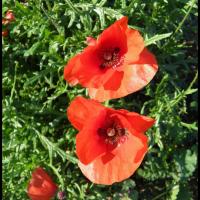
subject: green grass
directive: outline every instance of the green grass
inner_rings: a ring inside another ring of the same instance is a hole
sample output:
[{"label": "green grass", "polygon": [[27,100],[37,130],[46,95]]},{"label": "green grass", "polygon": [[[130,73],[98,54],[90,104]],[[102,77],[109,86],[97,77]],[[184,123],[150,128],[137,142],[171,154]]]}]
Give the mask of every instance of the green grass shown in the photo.
[{"label": "green grass", "polygon": [[[3,128],[3,199],[16,200],[28,199],[26,192],[27,184],[35,167],[40,166],[44,167],[61,189],[65,191],[68,199],[129,200],[190,200],[197,199],[197,75],[197,0],[150,0],[146,1],[138,0],[117,0],[113,1],[99,0],[88,1],[84,0],[43,0],[17,1],[3,0],[3,16],[7,9],[12,9],[17,20],[9,26],[10,31],[9,38],[3,38]],[[149,85],[142,90],[120,99],[111,100],[108,106],[118,109],[122,108],[156,118],[157,124],[146,133],[149,139],[149,151],[140,167],[133,176],[129,179],[111,186],[101,186],[90,183],[81,173],[76,163],[75,146],[75,136],[77,132],[68,121],[66,115],[66,109],[73,98],[78,95],[87,96],[87,91],[79,86],[71,87],[63,80],[63,69],[68,60],[86,46],[85,39],[88,35],[95,37],[122,15],[129,16],[129,25],[139,30],[145,39],[148,49],[156,55],[159,65],[159,71]]]}]

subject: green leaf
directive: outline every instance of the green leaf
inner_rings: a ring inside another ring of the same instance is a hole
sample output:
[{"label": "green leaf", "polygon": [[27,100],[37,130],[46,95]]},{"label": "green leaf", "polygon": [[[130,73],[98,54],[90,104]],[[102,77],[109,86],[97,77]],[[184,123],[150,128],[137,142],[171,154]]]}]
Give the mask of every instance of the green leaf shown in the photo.
[{"label": "green leaf", "polygon": [[176,200],[177,199],[177,195],[178,195],[180,189],[179,185],[175,185],[177,186],[174,186],[170,192],[170,200]]},{"label": "green leaf", "polygon": [[156,35],[146,40],[145,41],[145,46],[150,46],[148,45],[154,44],[158,41],[159,41],[168,37],[171,36],[172,33],[165,33],[167,34],[162,34]]},{"label": "green leaf", "polygon": [[191,176],[195,170],[196,169],[197,161],[197,153],[195,149],[195,147],[193,151],[188,149],[189,150],[178,152],[177,152],[176,156],[175,154],[175,159],[179,165],[180,168],[179,168],[181,175],[182,178],[187,178]]},{"label": "green leaf", "polygon": [[198,91],[198,89],[190,89],[186,91],[185,94],[187,95],[192,94]]},{"label": "green leaf", "polygon": [[3,7],[2,10],[2,14],[4,14],[8,9],[8,7]]},{"label": "green leaf", "polygon": [[189,124],[190,123],[181,122],[181,125],[191,130],[193,130],[197,131],[198,130],[197,123],[196,122]]},{"label": "green leaf", "polygon": [[106,0],[102,0],[96,5],[100,7],[104,6],[104,4],[108,1]]},{"label": "green leaf", "polygon": [[27,57],[34,54],[39,47],[40,47],[41,43],[42,42],[37,42],[33,44],[31,48],[26,51],[25,50],[24,56]]},{"label": "green leaf", "polygon": [[135,29],[141,32],[144,32],[144,28],[142,28],[137,26],[131,25],[129,25],[127,26],[133,29]]},{"label": "green leaf", "polygon": [[71,17],[68,25],[67,28],[70,28],[73,24],[75,21],[76,17],[75,12],[70,12],[70,15]]},{"label": "green leaf", "polygon": [[186,185],[181,184],[180,186],[180,190],[177,196],[177,200],[193,200],[192,193],[190,190],[190,188]]},{"label": "green leaf", "polygon": [[100,19],[101,29],[103,29],[105,25],[105,19],[104,12],[103,8],[95,8],[94,11],[98,14]]},{"label": "green leaf", "polygon": [[121,7],[124,8],[126,7],[126,0],[121,0]]},{"label": "green leaf", "polygon": [[52,142],[44,136],[37,132],[37,134],[44,147],[47,148],[50,153],[51,156],[51,152],[55,152],[59,155],[60,155],[63,161],[63,163],[66,159],[75,164],[77,163],[77,159],[72,156],[68,154],[58,147],[57,146],[56,144]]}]

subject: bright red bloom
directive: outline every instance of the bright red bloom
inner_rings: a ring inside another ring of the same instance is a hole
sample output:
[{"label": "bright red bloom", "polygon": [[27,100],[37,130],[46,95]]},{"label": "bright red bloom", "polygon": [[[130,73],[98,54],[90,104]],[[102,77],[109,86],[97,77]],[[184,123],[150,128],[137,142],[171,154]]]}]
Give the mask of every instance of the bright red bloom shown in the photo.
[{"label": "bright red bloom", "polygon": [[140,165],[148,149],[147,142],[147,138],[143,133],[154,124],[155,120],[138,114],[134,112],[130,112],[122,109],[116,110],[102,106],[101,104],[94,100],[88,100],[80,96],[75,98],[69,106],[67,111],[68,119],[79,132],[76,137],[76,152],[79,159],[79,166],[84,175],[91,181],[98,184],[110,185],[115,182],[119,182],[131,176]]},{"label": "bright red bloom", "polygon": [[33,200],[50,200],[55,194],[57,190],[57,186],[55,184],[52,180],[50,176],[40,167],[37,167],[32,174],[32,177],[28,186],[28,196]]},{"label": "bright red bloom", "polygon": [[15,20],[15,17],[12,10],[8,10],[6,13],[6,14],[5,18],[10,21],[10,22]]},{"label": "bright red bloom", "polygon": [[153,54],[150,53],[145,47],[143,39],[139,32],[136,30],[128,28],[127,21],[128,23],[128,17],[124,17],[117,21],[101,33],[97,40],[91,37],[87,38],[88,47],[85,48],[82,53],[79,54],[70,59],[64,70],[64,77],[71,85],[80,84],[84,87],[88,88],[90,97],[96,100],[101,101],[122,97],[139,90],[149,83],[154,76],[158,69],[157,62]]},{"label": "bright red bloom", "polygon": [[9,20],[8,20],[4,18],[2,20],[2,24],[5,25],[9,24]]},{"label": "bright red bloom", "polygon": [[2,31],[2,37],[7,37],[9,33],[10,32],[6,29],[7,30]]}]

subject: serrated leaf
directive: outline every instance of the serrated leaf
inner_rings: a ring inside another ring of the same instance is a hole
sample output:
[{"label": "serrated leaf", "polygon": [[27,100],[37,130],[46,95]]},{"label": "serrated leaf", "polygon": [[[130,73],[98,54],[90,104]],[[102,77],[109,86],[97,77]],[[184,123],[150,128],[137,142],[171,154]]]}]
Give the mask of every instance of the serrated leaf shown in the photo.
[{"label": "serrated leaf", "polygon": [[178,195],[180,189],[179,185],[175,185],[177,186],[174,186],[170,192],[170,200],[176,200],[177,199],[177,195]]},{"label": "serrated leaf", "polygon": [[191,130],[193,130],[197,131],[198,130],[197,123],[196,122],[189,124],[190,123],[181,122],[181,125]]},{"label": "serrated leaf", "polygon": [[190,89],[186,91],[185,94],[188,95],[194,93],[198,91],[198,89]]},{"label": "serrated leaf", "polygon": [[126,0],[121,0],[121,7],[124,8],[126,7]]},{"label": "serrated leaf", "polygon": [[197,162],[197,155],[196,151],[193,151],[188,149],[188,150],[180,152],[177,152],[176,156],[175,154],[175,159],[178,164],[179,164],[180,168],[181,177],[183,178],[187,178],[192,175],[196,168]]},{"label": "serrated leaf", "polygon": [[43,77],[51,72],[53,72],[57,70],[56,68],[52,68],[51,71],[48,69],[43,70],[38,73],[34,76],[30,78],[24,83],[24,87],[26,87],[31,84],[38,80],[39,79]]},{"label": "serrated leaf", "polygon": [[119,12],[113,9],[105,7],[104,10],[105,14],[106,14],[114,18],[119,19],[124,16]]},{"label": "serrated leaf", "polygon": [[73,24],[75,21],[76,17],[75,12],[72,12],[70,13],[71,17],[69,23],[67,27],[70,28]]},{"label": "serrated leaf", "polygon": [[34,54],[39,47],[40,47],[41,43],[39,42],[34,43],[31,47],[31,48],[26,51],[25,50],[24,56],[27,57]]},{"label": "serrated leaf", "polygon": [[53,54],[57,52],[59,48],[59,43],[57,42],[51,42],[49,46],[49,52]]},{"label": "serrated leaf", "polygon": [[106,0],[101,0],[97,5],[97,6],[101,7],[108,1]]},{"label": "serrated leaf", "polygon": [[57,147],[55,143],[52,142],[44,136],[40,134],[37,131],[37,134],[44,147],[47,148],[51,155],[51,152],[55,152],[59,155],[60,155],[63,161],[63,163],[66,159],[75,164],[77,163],[77,159],[72,156],[68,154],[58,147]]},{"label": "serrated leaf", "polygon": [[166,38],[170,36],[171,36],[172,33],[165,33],[167,34],[162,34],[156,35],[146,40],[145,41],[145,46],[147,46],[151,44],[155,44],[156,42]]},{"label": "serrated leaf", "polygon": [[99,16],[101,28],[103,29],[105,25],[105,19],[104,12],[103,8],[95,8],[94,10]]},{"label": "serrated leaf", "polygon": [[129,25],[127,26],[133,29],[135,29],[141,32],[144,32],[144,28],[142,28],[137,26],[131,25]]},{"label": "serrated leaf", "polygon": [[21,10],[22,12],[27,13],[31,11],[27,9],[27,7],[17,1],[15,1],[15,5],[17,9]]}]

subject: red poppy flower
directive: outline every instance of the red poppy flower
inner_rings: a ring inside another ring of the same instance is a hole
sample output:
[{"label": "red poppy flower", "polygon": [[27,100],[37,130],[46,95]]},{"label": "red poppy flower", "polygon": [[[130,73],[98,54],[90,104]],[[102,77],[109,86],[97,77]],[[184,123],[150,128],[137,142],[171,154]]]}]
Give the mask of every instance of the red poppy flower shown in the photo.
[{"label": "red poppy flower", "polygon": [[147,138],[143,133],[154,124],[155,120],[138,114],[134,112],[129,112],[125,110],[116,110],[102,106],[101,104],[94,100],[88,100],[82,97],[76,97],[69,106],[67,111],[68,119],[79,132],[76,137],[76,152],[79,159],[79,166],[84,175],[91,181],[98,184],[110,185],[115,182],[119,182],[131,176],[140,165],[147,151]]},{"label": "red poppy flower", "polygon": [[2,37],[7,37],[9,33],[10,32],[6,29],[7,30],[2,31]]},{"label": "red poppy flower", "polygon": [[96,100],[101,101],[122,97],[139,90],[149,83],[154,76],[158,69],[157,62],[153,54],[150,53],[145,47],[143,39],[139,32],[136,30],[128,28],[127,21],[128,23],[128,17],[124,17],[117,21],[101,33],[97,40],[91,37],[87,38],[88,47],[85,48],[82,53],[79,54],[70,59],[64,70],[64,77],[71,85],[80,84],[84,87],[88,88],[90,97]]},{"label": "red poppy flower", "polygon": [[6,13],[6,14],[5,18],[10,21],[10,22],[15,20],[15,17],[12,10],[8,10]]},{"label": "red poppy flower", "polygon": [[9,20],[8,20],[4,18],[2,20],[2,24],[5,25],[9,24]]},{"label": "red poppy flower", "polygon": [[33,173],[32,172],[32,177],[30,182],[28,186],[28,196],[33,200],[50,200],[55,194],[57,190],[57,186],[55,184],[52,180],[50,176],[40,167],[37,167]]}]

